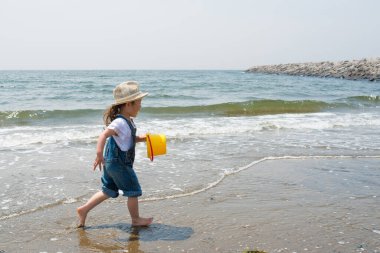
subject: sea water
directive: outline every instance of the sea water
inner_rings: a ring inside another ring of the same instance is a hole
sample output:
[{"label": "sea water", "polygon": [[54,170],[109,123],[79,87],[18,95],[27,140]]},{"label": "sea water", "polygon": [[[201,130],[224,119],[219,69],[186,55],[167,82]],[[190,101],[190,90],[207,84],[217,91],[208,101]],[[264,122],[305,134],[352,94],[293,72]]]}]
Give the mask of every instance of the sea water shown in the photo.
[{"label": "sea water", "polygon": [[[192,195],[215,186],[228,176],[251,167],[264,160],[322,158],[337,157],[350,159],[364,157],[371,159],[380,159],[380,86],[377,82],[245,73],[241,71],[130,71],[124,70],[104,71],[95,70],[91,71],[0,71],[0,191],[0,221],[53,206],[79,201],[83,202],[101,187],[100,178],[101,172],[92,170],[97,138],[104,128],[102,118],[104,110],[113,102],[112,91],[117,84],[127,80],[138,80],[142,90],[150,93],[143,101],[141,112],[135,120],[139,134],[152,133],[166,134],[167,139],[167,155],[155,157],[153,163],[147,158],[145,143],[137,144],[135,168],[143,189],[143,202]],[[379,174],[379,169],[367,174],[359,168],[357,172],[360,177],[369,177]]]}]

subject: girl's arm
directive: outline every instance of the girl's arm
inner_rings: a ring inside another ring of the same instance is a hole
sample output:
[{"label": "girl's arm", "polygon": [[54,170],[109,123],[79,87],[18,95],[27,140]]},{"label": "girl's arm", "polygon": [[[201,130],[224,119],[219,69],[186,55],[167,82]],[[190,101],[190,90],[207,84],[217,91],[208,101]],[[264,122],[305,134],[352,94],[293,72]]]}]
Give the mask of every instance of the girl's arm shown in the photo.
[{"label": "girl's arm", "polygon": [[107,138],[113,135],[117,135],[115,131],[107,128],[102,132],[98,138],[96,156],[95,161],[93,166],[93,170],[95,170],[98,165],[99,167],[99,169],[102,170],[102,166],[104,163],[103,151],[105,144]]},{"label": "girl's arm", "polygon": [[139,135],[141,136],[136,136],[136,142],[146,142],[146,135]]}]

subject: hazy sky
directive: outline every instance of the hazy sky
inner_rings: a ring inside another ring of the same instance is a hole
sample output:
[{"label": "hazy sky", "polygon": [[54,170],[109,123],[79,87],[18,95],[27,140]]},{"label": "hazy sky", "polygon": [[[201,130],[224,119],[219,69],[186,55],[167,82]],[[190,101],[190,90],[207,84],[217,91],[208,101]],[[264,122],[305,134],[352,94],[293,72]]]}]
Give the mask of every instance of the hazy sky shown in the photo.
[{"label": "hazy sky", "polygon": [[175,0],[0,0],[0,69],[246,69],[255,65],[332,60],[361,59],[365,57],[380,57],[380,1],[374,0]]}]

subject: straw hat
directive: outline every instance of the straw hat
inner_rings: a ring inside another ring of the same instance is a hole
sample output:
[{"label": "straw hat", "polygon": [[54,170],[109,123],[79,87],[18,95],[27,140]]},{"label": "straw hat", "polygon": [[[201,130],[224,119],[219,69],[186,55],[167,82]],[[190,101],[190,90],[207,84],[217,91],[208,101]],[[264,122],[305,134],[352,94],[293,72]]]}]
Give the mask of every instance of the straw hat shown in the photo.
[{"label": "straw hat", "polygon": [[134,101],[144,97],[149,94],[148,93],[144,93],[139,90],[139,83],[135,81],[127,81],[115,86],[117,87],[113,90],[113,94],[115,101],[112,105],[116,105],[123,104],[125,103]]}]

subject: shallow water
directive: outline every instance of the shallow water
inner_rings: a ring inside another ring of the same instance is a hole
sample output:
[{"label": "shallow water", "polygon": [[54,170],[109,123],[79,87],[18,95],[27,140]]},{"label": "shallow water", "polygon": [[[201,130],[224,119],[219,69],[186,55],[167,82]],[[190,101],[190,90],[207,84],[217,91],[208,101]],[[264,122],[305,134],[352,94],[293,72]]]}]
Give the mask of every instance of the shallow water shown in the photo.
[{"label": "shallow water", "polygon": [[321,157],[287,157],[277,158],[271,157],[245,167],[228,175],[219,183],[206,191],[182,197],[157,201],[145,201],[140,204],[145,215],[154,215],[156,221],[150,228],[133,229],[130,224],[125,201],[107,201],[89,214],[86,230],[75,230],[75,209],[77,203],[67,202],[38,211],[1,221],[2,237],[0,248],[6,251],[29,252],[122,252],[126,250],[133,252],[240,252],[249,249],[258,249],[270,252],[378,252],[380,248],[379,239],[380,217],[377,211],[380,201],[379,158]]}]

